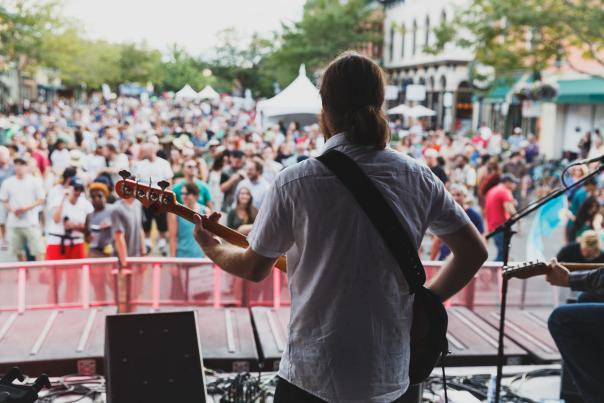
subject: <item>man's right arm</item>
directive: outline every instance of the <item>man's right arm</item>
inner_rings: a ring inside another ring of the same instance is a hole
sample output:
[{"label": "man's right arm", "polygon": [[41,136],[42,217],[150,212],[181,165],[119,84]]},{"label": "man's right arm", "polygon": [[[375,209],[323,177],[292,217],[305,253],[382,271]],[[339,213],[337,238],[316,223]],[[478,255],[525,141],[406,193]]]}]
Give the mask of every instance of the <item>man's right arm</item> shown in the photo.
[{"label": "man's right arm", "polygon": [[453,296],[467,284],[486,260],[488,256],[487,248],[483,239],[475,227],[472,223],[468,223],[452,233],[444,235],[439,235],[439,238],[448,245],[452,253],[441,268],[436,276],[427,287],[430,289],[444,301]]}]

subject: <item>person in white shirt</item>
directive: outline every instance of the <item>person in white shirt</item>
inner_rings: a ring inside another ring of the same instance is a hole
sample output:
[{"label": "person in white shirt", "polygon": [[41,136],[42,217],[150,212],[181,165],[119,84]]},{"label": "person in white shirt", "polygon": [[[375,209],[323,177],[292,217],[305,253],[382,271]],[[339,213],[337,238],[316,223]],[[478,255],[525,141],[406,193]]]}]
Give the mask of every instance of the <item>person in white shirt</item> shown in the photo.
[{"label": "person in white shirt", "polygon": [[[173,178],[173,172],[169,162],[166,160],[157,156],[158,146],[150,142],[144,144],[141,148],[141,160],[135,165],[133,174],[136,179],[146,184],[150,183],[155,185],[160,181],[164,180],[169,181]],[[155,220],[160,236],[157,246],[161,255],[166,256],[168,252],[167,243],[167,233],[168,229],[166,212],[158,212],[154,207],[146,208],[143,207],[144,220],[143,221],[143,227],[146,237],[145,243],[147,247],[147,252],[150,252],[151,246],[150,234],[153,220]]]},{"label": "person in white shirt", "polygon": [[[291,297],[288,342],[280,362],[278,381],[274,399],[274,403],[327,401],[348,402],[398,402],[409,386],[410,333],[413,299],[401,270],[376,229],[340,180],[316,159],[308,159],[280,172],[264,201],[249,238],[249,247],[244,249],[221,243],[199,223],[194,230],[195,237],[207,256],[227,272],[257,282],[267,278],[279,256],[286,252],[288,281]],[[487,257],[485,244],[465,213],[426,166],[387,147],[391,136],[383,110],[384,96],[384,76],[378,65],[364,56],[347,52],[331,63],[323,73],[320,92],[323,105],[321,120],[326,141],[323,151],[335,149],[351,157],[369,177],[387,200],[417,249],[427,228],[440,237],[452,250],[452,258],[445,263],[428,287],[443,300],[450,298],[470,280]],[[216,222],[221,216],[214,212],[208,219]]]},{"label": "person in white shirt", "polygon": [[112,186],[120,180],[119,172],[123,170],[128,170],[130,164],[128,158],[125,154],[119,152],[118,148],[115,144],[111,143],[107,143],[103,148],[103,154],[107,162],[107,166],[101,170],[98,174],[101,175],[106,175],[110,177]]},{"label": "person in white shirt", "polygon": [[283,165],[275,161],[275,154],[274,150],[271,145],[265,145],[262,151],[262,158],[264,162],[263,172],[262,175],[266,181],[270,184],[272,184],[278,173],[283,169]]},{"label": "person in white shirt", "polygon": [[85,173],[87,182],[91,182],[107,167],[107,163],[104,155],[102,147],[97,146],[93,154],[89,154],[83,159],[82,163],[82,167]]},{"label": "person in white shirt", "polygon": [[69,150],[65,146],[65,141],[59,137],[55,144],[55,148],[52,152],[50,156],[51,163],[53,172],[58,176],[70,165],[71,158]]},{"label": "person in white shirt", "polygon": [[[253,206],[258,209],[259,209],[271,185],[263,178],[263,161],[256,157],[246,162],[246,178],[239,182],[235,191],[235,195],[238,195],[240,189],[245,188],[249,189],[253,198]],[[233,206],[233,209],[236,205],[236,199]]]},{"label": "person in white shirt", "polygon": [[23,262],[26,258],[24,249],[26,244],[30,254],[38,260],[44,260],[44,247],[36,208],[44,203],[44,192],[42,180],[29,174],[28,162],[21,158],[14,159],[15,175],[4,180],[0,188],[0,198],[8,214],[6,222],[6,231],[10,252]]},{"label": "person in white shirt", "polygon": [[[51,220],[48,224],[46,259],[51,260],[84,259],[87,255],[84,243],[88,215],[94,211],[92,204],[87,200],[84,194],[84,184],[78,177],[72,177],[69,181],[69,185],[62,198],[52,200],[49,207],[52,212]],[[79,272],[75,270],[59,268],[55,268],[53,275],[54,288],[58,289],[63,275],[66,277],[65,298],[64,302],[77,302],[79,291]],[[55,304],[54,295],[50,294],[50,302]]]}]

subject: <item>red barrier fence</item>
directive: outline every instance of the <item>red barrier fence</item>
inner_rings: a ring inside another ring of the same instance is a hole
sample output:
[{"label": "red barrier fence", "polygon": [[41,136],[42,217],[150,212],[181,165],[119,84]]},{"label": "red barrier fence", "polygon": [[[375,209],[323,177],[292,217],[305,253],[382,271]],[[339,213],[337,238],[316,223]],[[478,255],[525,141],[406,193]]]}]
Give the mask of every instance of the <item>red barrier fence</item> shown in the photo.
[{"label": "red barrier fence", "polygon": [[[130,305],[147,305],[156,310],[162,305],[205,306],[274,306],[289,305],[290,301],[286,275],[277,270],[263,282],[255,283],[242,280],[223,271],[207,259],[144,257],[127,259],[132,271],[130,286]],[[0,263],[0,311],[15,311],[22,312],[29,309],[38,309],[100,306],[116,304],[114,274],[118,268],[117,258],[88,259]],[[449,301],[447,305],[480,306],[492,306],[498,303],[501,284],[500,265],[495,262],[488,262],[481,269],[471,283]],[[510,305],[553,306],[556,301],[556,294],[540,277],[522,281],[513,279],[510,285],[509,299]],[[441,268],[442,262],[425,261],[428,279]]]}]

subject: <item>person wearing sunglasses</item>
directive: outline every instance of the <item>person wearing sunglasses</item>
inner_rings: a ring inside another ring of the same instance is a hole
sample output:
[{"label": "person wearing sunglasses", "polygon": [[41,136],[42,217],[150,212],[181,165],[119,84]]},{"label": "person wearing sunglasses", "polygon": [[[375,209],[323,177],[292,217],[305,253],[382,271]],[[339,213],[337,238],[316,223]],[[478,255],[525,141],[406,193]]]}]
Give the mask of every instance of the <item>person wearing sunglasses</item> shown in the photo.
[{"label": "person wearing sunglasses", "polygon": [[197,162],[192,159],[185,162],[183,170],[184,175],[184,179],[173,186],[172,191],[176,194],[176,199],[180,204],[184,203],[184,199],[182,196],[183,189],[186,183],[192,182],[198,187],[198,197],[197,202],[202,206],[206,206],[209,210],[213,209],[212,198],[208,185],[199,178],[199,170]]}]

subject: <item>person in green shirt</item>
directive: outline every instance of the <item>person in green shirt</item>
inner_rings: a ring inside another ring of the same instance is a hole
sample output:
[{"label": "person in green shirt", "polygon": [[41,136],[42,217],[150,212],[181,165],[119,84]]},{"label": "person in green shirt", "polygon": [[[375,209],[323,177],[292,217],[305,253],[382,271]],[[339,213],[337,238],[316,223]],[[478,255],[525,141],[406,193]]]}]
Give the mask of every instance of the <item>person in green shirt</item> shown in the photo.
[{"label": "person in green shirt", "polygon": [[176,184],[172,189],[176,196],[177,201],[182,204],[183,202],[182,193],[182,189],[185,183],[192,182],[199,188],[199,193],[197,202],[201,205],[206,207],[211,210],[213,209],[210,190],[207,184],[199,178],[199,169],[197,163],[194,159],[189,159],[184,164],[183,172],[184,174],[184,179]]}]

